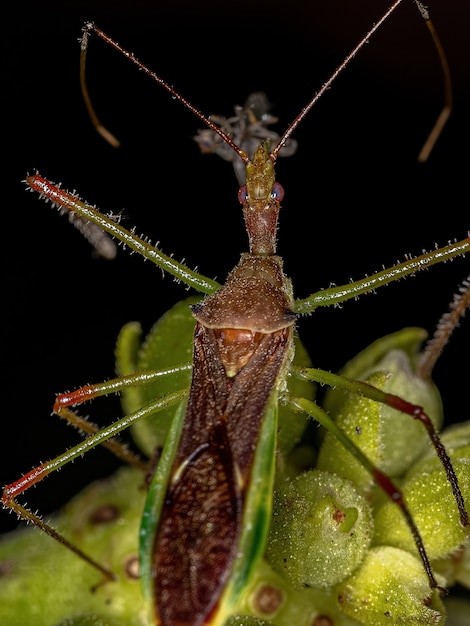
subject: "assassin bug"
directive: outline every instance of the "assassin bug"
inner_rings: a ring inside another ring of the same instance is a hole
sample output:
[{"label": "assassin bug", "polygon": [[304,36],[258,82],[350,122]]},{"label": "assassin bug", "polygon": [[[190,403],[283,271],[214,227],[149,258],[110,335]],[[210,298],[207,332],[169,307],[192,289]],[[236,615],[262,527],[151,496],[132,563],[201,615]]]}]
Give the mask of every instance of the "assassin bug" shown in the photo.
[{"label": "assassin bug", "polygon": [[[261,243],[257,241],[254,243],[255,249],[257,251],[256,256],[264,256],[265,246],[267,246],[267,250],[273,250],[272,242],[268,241],[268,242],[264,241],[264,238],[262,238]],[[259,156],[258,160],[263,163],[267,163],[268,161],[266,153],[266,148],[260,148]],[[187,453],[183,453],[183,459],[191,458],[190,462],[189,460],[190,466],[193,461],[197,459],[199,452],[193,457],[191,457],[191,453],[188,457]],[[201,449],[206,445],[208,445],[210,449],[214,452],[215,444],[213,441],[212,444],[207,444],[207,442],[203,442],[205,443],[201,443]],[[289,319],[288,315],[284,320],[286,324],[285,328],[292,325],[292,318]],[[282,351],[278,348],[273,350],[273,355],[279,355],[279,359],[282,355]],[[252,235],[254,240],[256,240],[257,235],[254,235],[255,229],[249,226],[249,230],[251,235]],[[31,178],[31,182],[35,184],[42,184],[40,178],[37,178],[33,181]],[[166,460],[162,469],[169,469],[170,465]],[[255,475],[263,475],[265,471],[257,470]],[[219,443],[226,448],[226,442],[222,439]],[[200,613],[198,615],[199,619],[205,619],[205,616]],[[461,251],[466,250],[468,244],[464,244]],[[210,374],[210,380],[215,380],[214,375]],[[278,192],[281,193],[279,189],[280,188],[276,188],[275,194],[276,196]],[[271,333],[261,332],[265,335],[270,335],[275,333]],[[285,302],[282,307],[284,309],[288,308]],[[241,198],[244,199],[244,193],[246,192],[241,192]],[[49,194],[44,186],[42,190]],[[270,236],[271,240],[273,236],[273,232],[272,231]],[[224,481],[221,481],[221,485],[225,484]],[[256,248],[259,244],[262,248]],[[260,249],[264,253],[260,255]],[[237,506],[231,506],[233,510]],[[52,192],[55,193],[55,190],[52,189]],[[241,484],[244,484],[243,478]],[[248,566],[249,564],[249,560],[247,560]],[[222,459],[222,454],[219,458]],[[61,199],[64,200],[65,196]],[[273,429],[270,430],[271,434]],[[277,330],[283,330],[281,328]],[[257,370],[258,373],[261,370]],[[272,454],[267,456],[271,456],[272,458]],[[230,503],[233,505],[233,501]],[[171,518],[170,520],[170,526],[171,524]],[[225,465],[226,460],[224,460]],[[239,464],[237,462],[237,467]],[[241,396],[237,396],[238,398]],[[241,463],[240,466],[241,468]],[[161,481],[164,482],[166,481]],[[233,485],[233,480],[232,483]],[[233,557],[228,557],[231,558]]]}]

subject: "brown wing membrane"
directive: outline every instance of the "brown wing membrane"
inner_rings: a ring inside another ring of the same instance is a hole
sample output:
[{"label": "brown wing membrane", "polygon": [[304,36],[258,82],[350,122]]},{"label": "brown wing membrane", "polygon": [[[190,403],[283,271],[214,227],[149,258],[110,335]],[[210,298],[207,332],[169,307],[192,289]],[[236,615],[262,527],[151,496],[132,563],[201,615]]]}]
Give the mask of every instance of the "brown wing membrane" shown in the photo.
[{"label": "brown wing membrane", "polygon": [[[215,608],[230,574],[238,549],[246,477],[250,471],[260,426],[268,398],[284,359],[290,330],[286,329],[262,336],[252,358],[233,379],[227,377],[219,353],[215,331],[198,324],[195,331],[193,380],[182,434],[156,537],[154,557],[155,595],[161,623],[165,626],[199,626],[207,622]],[[240,445],[242,440],[248,441],[247,445]]]},{"label": "brown wing membrane", "polygon": [[162,623],[174,626],[203,624],[209,609],[214,607],[230,570],[236,549],[241,504],[240,494],[236,492],[233,476],[233,471],[225,428],[222,423],[213,427],[208,440],[208,447],[197,450],[173,488],[169,492],[159,530],[158,551],[155,557],[157,595],[157,603]]}]

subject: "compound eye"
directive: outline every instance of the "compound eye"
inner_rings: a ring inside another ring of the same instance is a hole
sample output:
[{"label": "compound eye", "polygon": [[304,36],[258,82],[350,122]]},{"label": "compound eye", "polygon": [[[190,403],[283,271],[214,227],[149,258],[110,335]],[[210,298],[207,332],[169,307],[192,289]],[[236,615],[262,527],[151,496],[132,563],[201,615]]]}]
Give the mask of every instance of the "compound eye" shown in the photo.
[{"label": "compound eye", "polygon": [[275,182],[272,188],[271,194],[271,198],[276,200],[280,203],[283,199],[284,195],[284,190],[282,186],[282,185],[277,182]]},{"label": "compound eye", "polygon": [[238,193],[238,199],[241,204],[243,204],[246,202],[248,194],[247,193],[246,185],[244,185],[240,187]]}]

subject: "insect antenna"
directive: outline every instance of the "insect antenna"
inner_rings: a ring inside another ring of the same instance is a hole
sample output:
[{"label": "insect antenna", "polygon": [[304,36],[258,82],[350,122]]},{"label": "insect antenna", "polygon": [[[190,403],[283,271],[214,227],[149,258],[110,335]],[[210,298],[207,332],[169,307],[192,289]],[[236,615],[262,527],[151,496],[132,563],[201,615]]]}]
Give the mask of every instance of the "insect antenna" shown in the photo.
[{"label": "insect antenna", "polygon": [[443,73],[444,89],[444,105],[436,122],[421,150],[418,156],[418,161],[422,163],[427,160],[450,115],[453,104],[452,83],[449,65],[442,45],[439,38],[436,30],[430,18],[428,9],[418,0],[414,0],[416,5],[422,16],[430,33],[434,44],[436,48]]},{"label": "insect antenna", "polygon": [[[449,66],[441,43],[430,17],[429,12],[419,0],[413,0],[428,28],[438,53],[444,77],[445,104],[418,157],[418,162],[425,162],[429,156],[451,112],[452,106],[452,87]],[[336,69],[330,77],[315,94],[288,127],[271,153],[271,158],[275,161],[279,153],[298,126],[316,103],[331,86],[338,76],[344,70],[380,27],[403,1],[396,0],[383,16],[376,22]]]},{"label": "insect antenna", "polygon": [[86,58],[90,34],[94,33],[104,41],[131,61],[141,70],[170,93],[172,97],[181,103],[197,117],[207,126],[221,137],[223,141],[231,147],[246,164],[249,160],[249,157],[220,127],[193,105],[168,83],[135,57],[133,53],[129,52],[100,29],[93,22],[87,22],[83,28],[83,35],[81,41],[80,68],[80,79],[82,92],[88,112],[97,131],[100,134],[114,147],[119,147],[119,141],[103,126],[95,112],[88,91],[85,74],[86,62]]},{"label": "insect antenna", "polygon": [[[130,60],[140,69],[170,93],[172,97],[180,102],[205,124],[210,129],[219,135],[224,142],[234,150],[245,164],[250,161],[249,156],[232,139],[222,128],[205,115],[169,84],[128,51],[91,22],[84,25],[81,43],[80,68],[80,78],[81,88],[85,104],[93,124],[100,135],[115,148],[119,147],[120,142],[100,121],[93,107],[86,83],[86,59],[90,34],[94,33],[104,41]],[[284,148],[299,124],[307,115],[311,109],[330,87],[338,77],[381,26],[404,0],[396,0],[380,19],[376,22],[336,69],[308,103],[289,125],[270,154],[271,160],[275,162],[282,148]],[[445,104],[418,157],[418,162],[425,162],[429,156],[451,112],[452,106],[452,87],[449,66],[442,45],[431,20],[428,9],[418,0],[414,1],[429,30],[438,54],[443,72],[444,82]]]}]

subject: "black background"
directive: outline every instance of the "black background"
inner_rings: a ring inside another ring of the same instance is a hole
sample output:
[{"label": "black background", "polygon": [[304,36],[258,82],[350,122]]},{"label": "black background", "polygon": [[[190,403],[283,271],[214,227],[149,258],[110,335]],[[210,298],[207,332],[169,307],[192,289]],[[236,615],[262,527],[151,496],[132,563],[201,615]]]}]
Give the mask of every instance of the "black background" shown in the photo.
[{"label": "black background", "polygon": [[[247,247],[232,167],[215,156],[201,156],[191,137],[202,124],[115,52],[94,38],[90,47],[88,64],[89,84],[94,103],[105,124],[123,141],[117,152],[96,134],[86,114],[79,87],[79,38],[84,20],[92,20],[175,86],[203,112],[229,115],[254,89],[266,91],[283,130],[388,5],[389,1],[236,2],[91,2],[3,3],[13,11],[2,32],[3,165],[2,170],[3,337],[1,481],[4,485],[78,440],[78,435],[50,414],[55,393],[114,376],[114,340],[125,321],[140,320],[146,329],[186,291],[151,265],[121,251],[114,263],[94,259],[88,245],[75,230],[33,194],[25,193],[22,178],[36,169],[107,211],[125,209],[128,223],[204,274],[222,281]],[[437,56],[425,26],[411,1],[403,4],[303,122],[295,136],[300,144],[296,156],[278,160],[277,175],[286,192],[280,219],[279,247],[298,297],[369,274],[413,254],[465,237],[468,230],[469,118],[469,4],[463,0],[430,3],[431,14],[446,51],[453,76],[455,110],[428,163],[420,166],[415,158],[442,104],[442,80]],[[468,260],[458,260],[336,309],[321,310],[298,324],[316,366],[334,370],[375,338],[408,325],[420,325],[431,331],[468,269]],[[468,417],[468,342],[470,331],[468,319],[455,335],[434,373],[443,391],[447,418],[456,422]],[[29,492],[25,499],[33,507],[49,513],[89,479],[109,473],[115,462],[107,451],[96,451]],[[115,397],[85,407],[94,420],[105,425],[120,413]],[[4,511],[0,516],[2,527],[14,528],[16,521]]]}]

